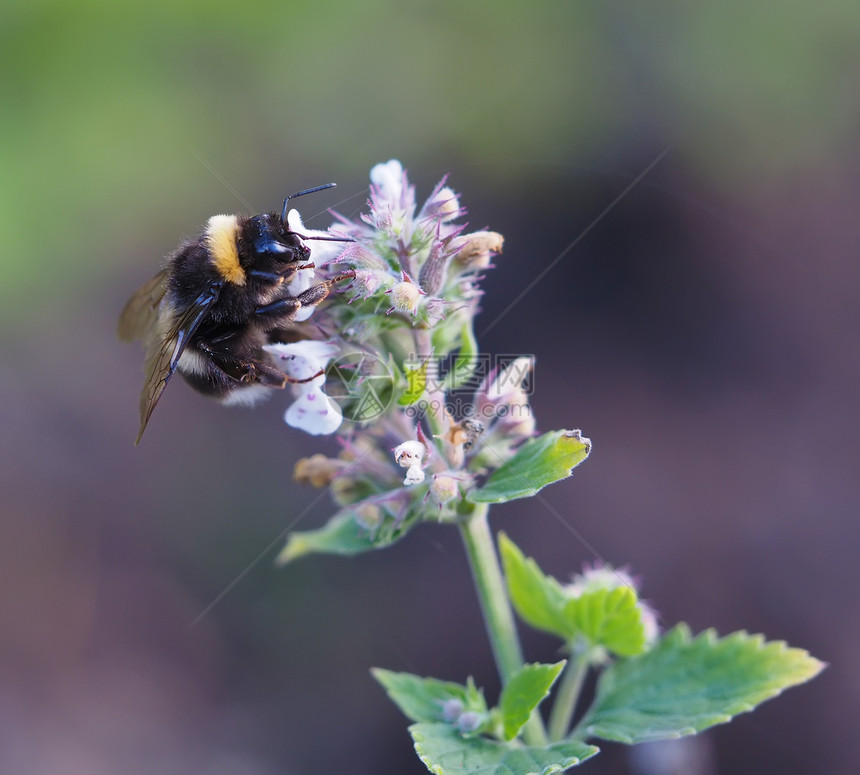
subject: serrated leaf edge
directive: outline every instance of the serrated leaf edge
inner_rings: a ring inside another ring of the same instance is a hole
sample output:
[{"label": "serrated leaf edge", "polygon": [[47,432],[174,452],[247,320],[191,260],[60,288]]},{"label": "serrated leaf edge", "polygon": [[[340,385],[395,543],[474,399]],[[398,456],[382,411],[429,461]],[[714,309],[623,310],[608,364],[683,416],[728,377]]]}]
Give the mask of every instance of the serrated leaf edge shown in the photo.
[{"label": "serrated leaf edge", "polygon": [[[666,643],[672,647],[692,645],[703,643],[712,646],[742,642],[752,645],[755,651],[768,651],[776,653],[792,653],[808,662],[808,668],[799,679],[777,689],[769,690],[754,702],[744,701],[733,707],[738,709],[728,713],[716,713],[708,719],[708,723],[698,728],[690,726],[671,732],[661,732],[653,736],[633,737],[621,734],[611,729],[605,731],[600,724],[588,724],[588,712],[571,735],[573,739],[585,740],[591,737],[628,744],[659,740],[674,739],[699,733],[713,726],[729,722],[736,716],[753,710],[764,702],[780,696],[784,691],[809,681],[827,667],[827,663],[814,657],[806,650],[790,646],[783,640],[768,641],[762,633],[751,634],[744,630],[735,631],[721,638],[715,628],[709,628],[694,636],[686,623],[680,623],[664,635],[659,645]],[[646,657],[649,652],[637,656]],[[595,704],[599,697],[599,685]]]}]

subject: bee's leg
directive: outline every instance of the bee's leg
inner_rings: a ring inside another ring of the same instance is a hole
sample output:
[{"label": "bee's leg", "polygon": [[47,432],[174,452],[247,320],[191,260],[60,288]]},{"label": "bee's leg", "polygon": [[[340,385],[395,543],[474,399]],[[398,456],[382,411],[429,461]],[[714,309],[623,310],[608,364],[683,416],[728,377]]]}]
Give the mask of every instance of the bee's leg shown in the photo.
[{"label": "bee's leg", "polygon": [[288,297],[257,308],[255,312],[259,315],[276,317],[285,320],[290,320],[301,307],[311,307],[317,305],[327,297],[336,283],[356,277],[353,269],[331,279],[315,284],[295,297]]},{"label": "bee's leg", "polygon": [[255,310],[255,314],[263,317],[282,319],[287,322],[296,314],[302,305],[298,298],[290,296],[257,308]]},{"label": "bee's leg", "polygon": [[198,375],[200,380],[211,383],[214,392],[221,393],[242,385],[257,384],[274,388],[283,388],[290,380],[278,369],[269,363],[253,357],[242,357],[198,343],[197,347],[207,355],[207,367],[206,372]]},{"label": "bee's leg", "polygon": [[298,270],[315,269],[315,264],[310,262],[296,266],[291,264],[283,273],[271,272],[261,270],[251,269],[247,273],[250,277],[260,280],[264,280],[274,285],[278,285],[287,282],[295,275]]}]

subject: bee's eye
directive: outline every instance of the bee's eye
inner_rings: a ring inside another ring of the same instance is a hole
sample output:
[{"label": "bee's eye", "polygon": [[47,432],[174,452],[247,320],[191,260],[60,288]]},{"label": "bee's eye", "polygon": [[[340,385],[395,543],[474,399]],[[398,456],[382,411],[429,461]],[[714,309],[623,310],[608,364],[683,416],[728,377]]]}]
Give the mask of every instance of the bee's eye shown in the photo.
[{"label": "bee's eye", "polygon": [[258,254],[277,254],[294,253],[293,249],[274,239],[269,236],[267,237],[260,237],[254,241],[254,251]]},{"label": "bee's eye", "polygon": [[275,237],[266,218],[258,216],[251,220],[255,228],[252,230],[253,240],[253,249],[255,254],[260,255],[267,255],[276,259],[289,261],[295,253],[294,248],[284,243]]}]

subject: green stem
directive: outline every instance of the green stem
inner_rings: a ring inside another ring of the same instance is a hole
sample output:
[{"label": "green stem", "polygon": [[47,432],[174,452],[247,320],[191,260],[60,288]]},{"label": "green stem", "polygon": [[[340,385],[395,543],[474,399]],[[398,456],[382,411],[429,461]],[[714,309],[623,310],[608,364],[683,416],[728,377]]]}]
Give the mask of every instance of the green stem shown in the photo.
[{"label": "green stem", "polygon": [[562,740],[567,734],[589,665],[587,650],[573,650],[563,674],[549,719],[549,739],[554,742]]},{"label": "green stem", "polygon": [[[478,504],[472,513],[464,517],[460,524],[461,532],[468,556],[493,652],[503,685],[523,666],[522,653],[495,546],[487,518],[488,508],[487,504]],[[543,746],[548,741],[541,719],[537,714],[533,714],[522,730],[526,743]]]},{"label": "green stem", "polygon": [[418,360],[427,359],[426,370],[426,386],[423,398],[427,402],[428,408],[426,415],[433,436],[441,436],[446,429],[445,424],[446,415],[445,402],[445,392],[441,390],[437,362],[433,357],[433,348],[431,330],[422,328],[416,328],[412,331]]}]

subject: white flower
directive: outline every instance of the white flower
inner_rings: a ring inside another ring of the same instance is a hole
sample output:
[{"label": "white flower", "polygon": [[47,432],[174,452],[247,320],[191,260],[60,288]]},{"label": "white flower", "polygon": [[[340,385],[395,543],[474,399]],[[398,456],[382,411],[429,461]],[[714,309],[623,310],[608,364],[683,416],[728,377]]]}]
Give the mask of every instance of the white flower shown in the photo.
[{"label": "white flower", "polygon": [[327,435],[335,432],[340,426],[343,419],[340,407],[325,394],[322,389],[325,382],[324,371],[328,363],[340,350],[333,342],[308,341],[294,343],[267,345],[263,348],[275,358],[280,367],[290,378],[309,381],[291,384],[296,399],[284,414],[284,421],[292,427],[300,429],[312,435]]},{"label": "white flower", "polygon": [[426,452],[426,447],[421,442],[414,440],[408,440],[394,448],[394,456],[396,463],[402,467],[409,467],[413,465],[422,463]]},{"label": "white flower", "polygon": [[377,187],[379,200],[385,200],[399,207],[403,192],[403,165],[397,160],[393,159],[385,163],[376,164],[370,171],[370,178],[373,185]]},{"label": "white flower", "polygon": [[419,483],[424,481],[425,475],[422,465],[427,451],[424,444],[415,440],[409,440],[398,445],[394,450],[394,459],[399,466],[408,469],[404,481],[405,486]]},{"label": "white flower", "polygon": [[370,172],[371,182],[370,214],[361,218],[374,229],[383,232],[390,238],[402,239],[409,242],[414,224],[415,192],[413,187],[409,185],[401,164],[396,159],[374,166]]},{"label": "white flower", "polygon": [[[316,268],[335,258],[343,252],[345,243],[331,240],[333,235],[328,232],[305,228],[298,210],[290,209],[287,215],[287,225],[289,230],[296,233],[305,240],[305,244],[310,250],[310,257],[315,266],[307,269],[299,269],[287,284],[287,290],[290,295],[295,297],[305,291],[313,284]],[[309,305],[298,310],[293,320],[301,323],[311,317],[316,309],[316,305]],[[314,237],[323,237],[326,239],[311,239]]]},{"label": "white flower", "polygon": [[[338,233],[335,227],[330,231],[323,231],[309,228],[304,225],[298,210],[290,209],[287,215],[287,225],[290,231],[294,232],[306,240],[306,246],[311,250],[311,259],[318,267],[338,257],[345,249],[349,242],[333,240],[333,238],[344,236],[342,232]],[[308,239],[310,238],[324,238],[322,239]]]}]

